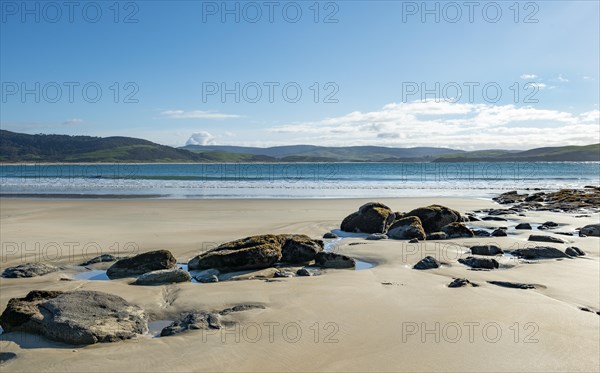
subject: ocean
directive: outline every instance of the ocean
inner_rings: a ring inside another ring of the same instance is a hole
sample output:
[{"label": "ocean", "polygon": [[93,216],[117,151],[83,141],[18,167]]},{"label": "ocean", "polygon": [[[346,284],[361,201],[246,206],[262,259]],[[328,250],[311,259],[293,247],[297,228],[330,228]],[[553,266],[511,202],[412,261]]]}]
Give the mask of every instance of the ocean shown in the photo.
[{"label": "ocean", "polygon": [[190,198],[355,198],[435,196],[477,197],[488,198],[504,191],[533,189],[552,190],[600,184],[600,162],[544,162],[520,163],[353,163],[195,164],[36,164],[0,165],[0,192],[6,197],[23,195],[56,198],[90,197],[153,198],[185,199]]}]

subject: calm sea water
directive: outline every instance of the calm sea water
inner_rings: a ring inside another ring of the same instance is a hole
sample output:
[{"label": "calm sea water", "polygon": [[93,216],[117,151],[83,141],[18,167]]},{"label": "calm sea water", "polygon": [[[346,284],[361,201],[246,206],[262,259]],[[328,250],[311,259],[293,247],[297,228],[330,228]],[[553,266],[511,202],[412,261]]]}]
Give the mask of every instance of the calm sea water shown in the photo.
[{"label": "calm sea water", "polygon": [[102,164],[46,165],[38,164],[0,165],[0,188],[3,195],[11,194],[114,195],[149,196],[161,198],[324,198],[430,196],[458,196],[489,197],[503,191],[536,188],[547,190],[600,184],[600,162],[572,162],[536,163],[344,163],[238,164]]}]

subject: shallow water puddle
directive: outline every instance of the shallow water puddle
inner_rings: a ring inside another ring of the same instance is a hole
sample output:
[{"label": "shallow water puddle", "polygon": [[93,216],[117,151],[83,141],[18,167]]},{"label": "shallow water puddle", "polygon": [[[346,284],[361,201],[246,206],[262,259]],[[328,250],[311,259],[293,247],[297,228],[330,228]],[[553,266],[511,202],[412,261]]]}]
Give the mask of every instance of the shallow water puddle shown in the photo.
[{"label": "shallow water puddle", "polygon": [[152,321],[148,322],[148,330],[147,335],[153,338],[161,337],[160,336],[162,330],[166,327],[170,326],[173,321],[175,320],[154,320],[156,321]]},{"label": "shallow water puddle", "polygon": [[108,276],[106,274],[107,270],[88,270],[90,271],[81,272],[74,275],[74,279],[79,280],[109,280]]},{"label": "shallow water puddle", "polygon": [[[324,252],[332,252],[341,242],[343,238],[339,237],[341,238],[332,239],[324,243]],[[354,258],[356,263],[355,270],[363,270],[373,268],[375,264],[359,260]],[[369,235],[359,233],[351,233],[339,231],[349,235],[346,237],[365,237]],[[333,232],[337,234],[337,229]]]}]

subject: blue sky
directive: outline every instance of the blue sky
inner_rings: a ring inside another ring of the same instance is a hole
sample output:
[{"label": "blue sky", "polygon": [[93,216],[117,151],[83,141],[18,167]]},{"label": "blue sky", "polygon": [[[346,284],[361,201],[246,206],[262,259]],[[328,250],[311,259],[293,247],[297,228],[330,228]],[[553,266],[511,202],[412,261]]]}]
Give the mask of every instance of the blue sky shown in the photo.
[{"label": "blue sky", "polygon": [[[178,146],[188,143],[266,146],[286,144],[416,146],[443,146],[467,149],[500,148],[520,149],[543,146],[600,142],[599,107],[599,1],[589,1],[475,2],[472,9],[459,2],[337,1],[278,2],[275,6],[267,2],[123,1],[115,8],[113,1],[77,2],[71,10],[60,2],[23,2],[1,1],[0,12],[1,128],[20,132],[142,137],[162,144]],[[230,93],[222,97],[223,88],[238,94]]]}]

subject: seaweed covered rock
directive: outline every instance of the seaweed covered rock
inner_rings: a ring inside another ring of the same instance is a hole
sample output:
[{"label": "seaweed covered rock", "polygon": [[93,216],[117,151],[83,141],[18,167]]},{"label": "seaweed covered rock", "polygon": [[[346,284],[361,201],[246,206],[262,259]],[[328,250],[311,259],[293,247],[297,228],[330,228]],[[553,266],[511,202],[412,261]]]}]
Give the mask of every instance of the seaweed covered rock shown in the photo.
[{"label": "seaweed covered rock", "polygon": [[167,250],[157,250],[155,251],[146,252],[132,257],[119,260],[109,267],[106,274],[111,279],[138,276],[151,271],[174,268],[176,265],[176,258]]},{"label": "seaweed covered rock", "polygon": [[370,202],[360,207],[358,211],[351,214],[344,219],[341,224],[341,230],[348,232],[377,233],[386,233],[388,228],[395,219],[395,215],[390,208],[383,204],[375,202]]},{"label": "seaweed covered rock", "polygon": [[270,234],[268,235],[260,235],[243,238],[226,243],[193,258],[188,263],[188,269],[193,270],[214,268],[223,271],[230,271],[252,269],[260,269],[270,267],[282,259],[282,237]]},{"label": "seaweed covered rock", "polygon": [[419,218],[415,216],[408,216],[394,221],[392,225],[388,229],[387,237],[394,239],[414,239],[423,240],[427,237],[424,230]]},{"label": "seaweed covered rock", "polygon": [[474,237],[474,232],[463,224],[458,222],[454,222],[447,225],[441,228],[442,232],[446,233],[447,237],[451,239],[452,238],[465,238]]},{"label": "seaweed covered rock", "polygon": [[315,263],[320,266],[324,268],[355,268],[356,264],[354,259],[345,255],[335,253],[327,252],[320,252],[315,259]]},{"label": "seaweed covered rock", "polygon": [[214,268],[223,271],[231,271],[268,268],[279,261],[296,264],[301,264],[314,260],[319,252],[323,251],[323,240],[314,240],[305,235],[291,234],[282,234],[278,235],[268,234],[247,237],[226,243],[193,258],[188,263],[188,269],[195,270]]},{"label": "seaweed covered rock", "polygon": [[456,222],[461,222],[462,218],[459,212],[444,206],[438,205],[430,205],[430,206],[418,208],[405,214],[404,217],[413,216],[418,217],[424,230],[427,234],[441,231],[443,226]]},{"label": "seaweed covered rock", "polygon": [[[305,235],[289,235],[279,241],[284,241],[282,248],[282,260],[283,262],[299,264],[308,262],[314,259],[318,252],[323,251],[324,245],[323,241],[319,240],[314,240]],[[284,234],[279,236],[285,236]]]}]

